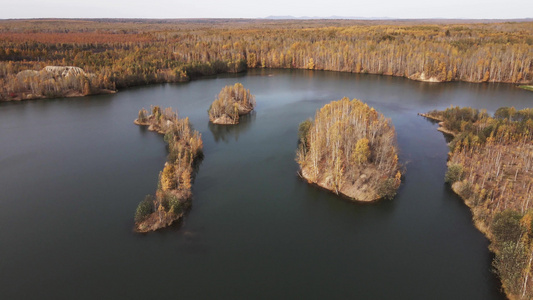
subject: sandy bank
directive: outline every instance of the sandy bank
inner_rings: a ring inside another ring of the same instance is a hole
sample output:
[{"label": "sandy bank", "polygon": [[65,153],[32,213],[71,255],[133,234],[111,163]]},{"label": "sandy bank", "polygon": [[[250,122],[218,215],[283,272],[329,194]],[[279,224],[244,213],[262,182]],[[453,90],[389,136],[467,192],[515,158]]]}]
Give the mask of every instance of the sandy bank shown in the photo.
[{"label": "sandy bank", "polygon": [[308,169],[304,167],[299,174],[299,175],[309,183],[317,186],[324,189],[332,192],[338,195],[341,195],[353,201],[362,202],[366,203],[376,201],[382,198],[378,194],[376,189],[371,188],[367,182],[369,177],[367,174],[363,174],[352,184],[344,183],[340,190],[336,190],[334,186],[328,183],[329,182],[328,178],[321,178],[318,182],[311,179],[312,177]]}]

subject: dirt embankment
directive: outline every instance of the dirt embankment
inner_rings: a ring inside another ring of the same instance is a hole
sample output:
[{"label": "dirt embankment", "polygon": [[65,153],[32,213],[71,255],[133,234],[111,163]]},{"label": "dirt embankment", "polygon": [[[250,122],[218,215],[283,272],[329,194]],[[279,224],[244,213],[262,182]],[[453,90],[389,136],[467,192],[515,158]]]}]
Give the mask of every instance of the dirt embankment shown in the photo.
[{"label": "dirt embankment", "polygon": [[338,191],[330,181],[328,177],[323,177],[316,181],[312,180],[312,176],[307,168],[301,169],[300,176],[303,178],[309,183],[337,194],[348,198],[353,201],[364,202],[372,202],[381,199],[375,186],[370,185],[369,178],[378,176],[377,171],[370,167],[363,171],[355,182],[350,183],[350,182],[343,184],[341,188]]},{"label": "dirt embankment", "polygon": [[408,77],[409,79],[418,81],[427,82],[445,82],[441,80],[440,80],[436,77],[427,77],[425,73],[423,72],[421,73],[416,73]]},{"label": "dirt embankment", "polygon": [[225,114],[213,120],[212,119],[212,123],[222,125],[231,125],[238,124],[238,119],[236,120],[233,119],[228,116],[228,115]]}]

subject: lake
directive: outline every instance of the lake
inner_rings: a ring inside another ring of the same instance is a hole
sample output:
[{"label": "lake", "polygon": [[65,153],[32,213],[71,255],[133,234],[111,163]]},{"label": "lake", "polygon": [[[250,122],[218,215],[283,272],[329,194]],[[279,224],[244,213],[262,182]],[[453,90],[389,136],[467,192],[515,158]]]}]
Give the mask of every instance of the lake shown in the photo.
[{"label": "lake", "polygon": [[[533,94],[508,84],[427,83],[386,76],[298,70],[253,70],[243,74],[226,75],[179,84],[167,84],[125,89],[116,94],[64,99],[41,100],[0,104],[0,293],[2,299],[159,299],[163,298],[208,299],[504,299],[498,280],[492,272],[488,241],[472,224],[470,211],[443,181],[448,150],[445,138],[436,125],[416,114],[455,105],[485,108],[491,113],[501,106],[532,107]],[[309,185],[296,175],[298,167],[294,160],[298,125],[325,104],[345,97],[361,99],[391,119],[397,131],[401,163],[408,169],[395,200],[366,204],[352,203],[333,194]],[[138,203],[147,194],[154,194],[167,153],[163,137],[133,124],[139,110],[152,105],[177,109],[181,117],[189,117],[194,127],[202,133],[205,155],[193,186],[193,207],[180,225],[145,235],[133,233],[133,216]],[[256,96],[257,110],[233,127],[209,125],[207,110],[222,86],[240,82]]]}]

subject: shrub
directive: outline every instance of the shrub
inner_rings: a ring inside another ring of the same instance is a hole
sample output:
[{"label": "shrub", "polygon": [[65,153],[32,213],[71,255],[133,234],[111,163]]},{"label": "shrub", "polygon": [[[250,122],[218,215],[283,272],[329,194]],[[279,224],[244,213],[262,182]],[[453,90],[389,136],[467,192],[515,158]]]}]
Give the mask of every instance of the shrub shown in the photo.
[{"label": "shrub", "polygon": [[378,186],[378,192],[379,196],[385,199],[391,200],[395,197],[398,186],[397,181],[393,178],[388,178],[388,179],[381,181],[379,185]]},{"label": "shrub", "polygon": [[526,266],[528,253],[526,247],[523,243],[505,242],[502,246],[500,251],[497,254],[493,262],[496,272],[499,276],[504,284],[509,290],[513,294],[519,293],[522,287],[522,272]]},{"label": "shrub", "polygon": [[460,164],[451,163],[453,164],[450,164],[447,171],[445,175],[445,182],[451,184],[461,180],[462,178],[463,170],[463,166]]},{"label": "shrub", "polygon": [[466,179],[462,181],[462,185],[460,185],[460,187],[459,194],[466,199],[468,199],[474,195],[473,190],[472,183],[468,181]]},{"label": "shrub", "polygon": [[308,133],[312,124],[312,120],[308,119],[299,124],[298,131],[298,137],[300,142],[306,147],[308,146],[308,140],[307,142],[308,137]]},{"label": "shrub", "polygon": [[520,222],[522,216],[516,211],[508,209],[501,212],[497,213],[494,217],[491,228],[492,232],[497,243],[515,242],[519,240],[523,232],[523,228],[521,227]]},{"label": "shrub", "polygon": [[138,121],[141,122],[146,122],[147,120],[147,112],[144,108],[140,110],[139,109],[138,117]]},{"label": "shrub", "polygon": [[169,202],[170,210],[168,210],[172,213],[179,214],[182,210],[182,204],[179,200],[177,196],[173,195],[169,197]]},{"label": "shrub", "polygon": [[135,220],[136,222],[140,222],[144,220],[147,216],[151,214],[153,210],[152,200],[152,196],[148,195],[147,195],[144,200],[140,202],[136,210],[135,216]]},{"label": "shrub", "polygon": [[164,140],[170,147],[171,141],[172,143],[175,139],[175,135],[174,131],[170,130],[167,130],[164,136]]}]

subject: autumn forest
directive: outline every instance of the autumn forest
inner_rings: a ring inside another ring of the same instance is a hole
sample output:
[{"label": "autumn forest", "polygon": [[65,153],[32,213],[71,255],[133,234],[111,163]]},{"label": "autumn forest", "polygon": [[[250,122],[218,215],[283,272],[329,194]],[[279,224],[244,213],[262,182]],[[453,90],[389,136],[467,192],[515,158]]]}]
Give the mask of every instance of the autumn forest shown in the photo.
[{"label": "autumn forest", "polygon": [[[250,291],[262,290],[254,286],[267,273],[278,274],[277,265],[285,267],[296,261],[293,286],[305,282],[300,291],[313,292],[306,280],[330,284],[334,292],[341,283],[333,274],[348,274],[346,290],[352,291],[354,282],[381,292],[386,289],[369,274],[393,269],[390,293],[414,291],[407,282],[431,295],[433,284],[442,284],[442,291],[515,299],[533,299],[533,109],[530,102],[533,89],[533,21],[407,20],[131,19],[0,19],[0,100],[2,120],[0,140],[4,145],[0,178],[11,200],[24,194],[19,185],[30,171],[21,166],[25,163],[44,168],[27,177],[38,188],[49,178],[58,188],[30,189],[51,215],[72,204],[63,219],[90,220],[94,235],[113,234],[106,241],[128,240],[116,244],[117,254],[143,247],[157,239],[157,247],[135,255],[149,257],[134,262],[149,275],[161,253],[161,266],[180,265],[152,282],[168,287],[187,282],[180,289],[192,288],[198,282],[227,286],[250,273]],[[161,166],[151,177],[157,186],[154,194],[136,198],[127,219],[111,226],[118,214],[108,207],[130,205],[131,194],[145,195],[147,175],[156,160]],[[15,223],[34,212],[18,202],[2,207]],[[98,195],[88,197],[86,211],[78,207],[71,195],[87,196],[98,190]],[[277,255],[271,261],[253,256],[266,250]],[[413,263],[412,281],[405,274],[405,262]],[[447,270],[430,278],[436,264]],[[187,212],[195,213],[193,224],[185,224]],[[21,152],[22,148],[41,151],[41,156]],[[53,202],[64,189],[65,200],[59,204]],[[43,100],[84,96],[85,103],[77,99]],[[159,133],[159,145],[147,131]],[[128,275],[133,273],[129,268],[114,268]],[[309,257],[294,255],[305,248]],[[87,216],[95,204],[94,221]],[[320,258],[339,256],[336,262]],[[163,255],[174,242],[171,255]],[[20,268],[14,264],[9,275]],[[133,127],[126,134],[123,125]],[[465,263],[465,269],[452,265]],[[375,75],[340,74],[335,72]]]},{"label": "autumn forest", "polygon": [[[528,85],[533,79],[533,23],[523,22],[517,23],[461,24],[454,22],[440,25],[428,22],[391,21],[387,22],[326,20],[298,22],[292,21],[244,20],[66,20],[6,20],[0,22],[0,101],[84,95],[113,91],[124,87],[154,83],[186,81],[199,76],[230,72],[238,72],[251,68],[276,68],[321,70],[401,76],[417,80],[434,81],[507,82]],[[72,66],[81,68],[83,72],[58,74],[45,70],[47,66]]]},{"label": "autumn forest", "polygon": [[496,255],[493,264],[509,297],[520,299],[529,299],[533,293],[531,273],[533,258],[533,178],[531,171],[533,167],[532,135],[533,129],[533,109],[516,110],[512,107],[500,107],[491,117],[486,111],[469,108],[452,107],[442,111],[428,112],[427,117],[439,121],[443,131],[455,137],[450,143],[450,154],[445,181],[452,185],[453,190],[462,197],[472,210],[475,223],[492,241],[491,246]]}]

